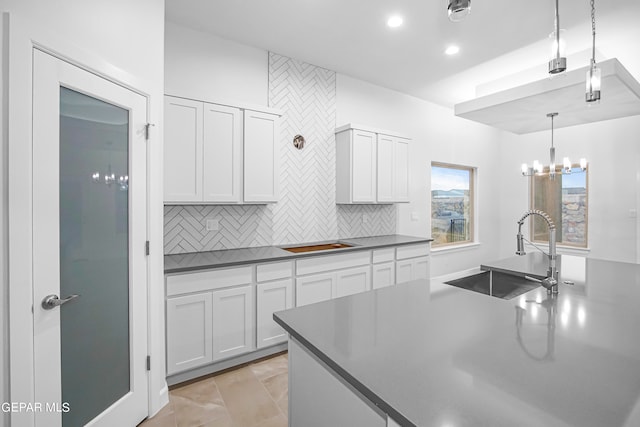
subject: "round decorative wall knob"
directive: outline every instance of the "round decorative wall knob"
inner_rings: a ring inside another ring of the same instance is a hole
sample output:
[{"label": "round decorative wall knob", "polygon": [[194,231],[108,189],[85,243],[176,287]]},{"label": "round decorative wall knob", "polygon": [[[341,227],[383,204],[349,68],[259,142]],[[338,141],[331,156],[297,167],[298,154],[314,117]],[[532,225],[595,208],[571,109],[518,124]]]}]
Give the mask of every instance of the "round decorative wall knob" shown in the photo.
[{"label": "round decorative wall knob", "polygon": [[296,135],[293,139],[293,145],[298,149],[302,149],[304,146],[305,142],[305,138],[301,135]]}]

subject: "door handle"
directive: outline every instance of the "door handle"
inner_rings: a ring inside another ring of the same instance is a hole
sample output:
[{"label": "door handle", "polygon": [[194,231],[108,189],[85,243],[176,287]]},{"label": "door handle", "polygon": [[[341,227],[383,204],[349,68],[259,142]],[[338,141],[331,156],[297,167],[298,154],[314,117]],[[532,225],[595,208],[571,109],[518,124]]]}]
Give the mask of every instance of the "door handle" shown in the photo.
[{"label": "door handle", "polygon": [[56,294],[52,294],[47,296],[43,299],[41,304],[42,308],[46,310],[50,310],[58,306],[60,306],[80,296],[81,295],[73,294],[61,300]]}]

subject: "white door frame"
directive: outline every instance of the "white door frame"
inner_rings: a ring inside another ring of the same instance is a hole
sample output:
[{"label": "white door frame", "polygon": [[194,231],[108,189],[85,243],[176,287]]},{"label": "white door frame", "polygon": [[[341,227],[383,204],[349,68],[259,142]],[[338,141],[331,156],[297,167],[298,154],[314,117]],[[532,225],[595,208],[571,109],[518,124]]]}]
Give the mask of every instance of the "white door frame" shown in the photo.
[{"label": "white door frame", "polygon": [[[34,403],[34,346],[32,250],[32,143],[31,125],[32,117],[32,78],[33,74],[32,51],[36,48],[144,96],[147,100],[147,120],[151,122],[151,94],[158,92],[149,83],[126,72],[92,53],[77,47],[71,41],[63,40],[21,20],[14,15],[10,15],[8,36],[9,82],[7,90],[9,99],[8,107],[9,123],[8,135],[9,217],[9,325],[10,401],[16,403]],[[164,342],[164,322],[162,274],[163,265],[162,250],[162,225],[162,148],[160,142],[156,148],[147,148],[147,183],[154,188],[147,188],[147,235],[151,243],[151,255],[148,264],[148,352],[153,355],[149,380],[149,415],[154,414],[168,402],[168,388],[165,381]],[[33,411],[25,410],[10,413],[11,427],[35,426],[35,419]],[[158,107],[154,119],[160,122],[162,109]],[[161,135],[162,126],[158,123],[155,135]],[[162,99],[154,99],[155,104],[162,105]]]}]

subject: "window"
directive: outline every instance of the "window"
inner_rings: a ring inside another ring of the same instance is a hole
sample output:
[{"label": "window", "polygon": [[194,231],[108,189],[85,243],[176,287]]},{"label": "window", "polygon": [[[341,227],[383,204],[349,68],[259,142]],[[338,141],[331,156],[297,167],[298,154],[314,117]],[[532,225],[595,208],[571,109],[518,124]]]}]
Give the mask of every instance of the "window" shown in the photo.
[{"label": "window", "polygon": [[441,246],[468,243],[472,242],[474,237],[474,181],[475,169],[470,167],[439,163],[432,163],[431,168],[431,230],[433,241],[432,246],[436,247]]},{"label": "window", "polygon": [[[546,212],[552,219],[556,227],[556,238],[557,244],[578,247],[587,247],[588,179],[588,170],[583,173],[578,166],[574,164],[571,174],[556,174],[554,179],[550,179],[547,168],[542,175],[535,175],[531,177],[531,209],[537,209]],[[533,240],[539,242],[548,242],[548,228],[544,220],[536,216],[532,216],[531,225]]]}]

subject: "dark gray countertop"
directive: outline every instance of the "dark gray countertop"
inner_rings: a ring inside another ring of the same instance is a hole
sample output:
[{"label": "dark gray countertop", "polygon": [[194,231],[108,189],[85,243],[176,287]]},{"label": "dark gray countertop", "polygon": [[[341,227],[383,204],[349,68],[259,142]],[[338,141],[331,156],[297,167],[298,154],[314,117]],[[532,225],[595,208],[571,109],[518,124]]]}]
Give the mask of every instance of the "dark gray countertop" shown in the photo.
[{"label": "dark gray countertop", "polygon": [[[338,239],[338,240],[355,246],[348,248],[302,253],[292,253],[285,250],[280,247],[274,246],[222,250],[203,252],[168,255],[164,255],[164,262],[165,274],[185,272],[253,263],[277,261],[312,256],[320,256],[345,252],[363,250],[391,246],[430,242],[434,239],[400,235],[386,235],[360,238]],[[284,246],[299,246],[319,244],[326,242],[315,242]]]},{"label": "dark gray countertop", "polygon": [[[558,296],[551,299],[541,287],[510,300],[504,300],[445,285],[442,291],[431,293],[429,280],[416,281],[276,313],[274,317],[289,333],[362,393],[403,426],[442,426],[619,427],[640,426],[640,308],[640,265],[566,256],[562,258],[561,278],[576,283],[572,286],[560,282]],[[519,263],[533,263],[533,274],[539,270],[537,256],[524,257],[489,264],[514,268]]]}]

